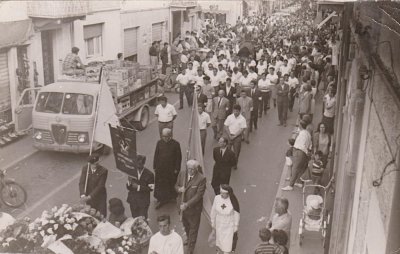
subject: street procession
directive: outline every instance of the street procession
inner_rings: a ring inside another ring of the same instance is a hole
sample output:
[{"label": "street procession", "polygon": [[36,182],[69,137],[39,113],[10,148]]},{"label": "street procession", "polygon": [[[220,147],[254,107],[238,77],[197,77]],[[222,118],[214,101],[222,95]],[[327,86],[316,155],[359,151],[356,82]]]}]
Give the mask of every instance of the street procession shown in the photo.
[{"label": "street procession", "polygon": [[399,196],[400,178],[400,69],[398,39],[400,35],[399,1],[382,2],[306,0],[159,0],[102,1],[92,0],[70,0],[66,1],[0,1],[0,89],[0,253],[77,254],[229,254],[320,254],[397,253],[400,249]]}]

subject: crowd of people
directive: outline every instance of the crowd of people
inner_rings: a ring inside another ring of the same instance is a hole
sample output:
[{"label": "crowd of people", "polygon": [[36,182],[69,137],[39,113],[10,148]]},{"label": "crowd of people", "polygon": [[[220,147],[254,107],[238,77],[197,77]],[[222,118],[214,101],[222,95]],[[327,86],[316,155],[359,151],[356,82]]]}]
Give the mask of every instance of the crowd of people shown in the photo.
[{"label": "crowd of people", "polygon": [[[198,110],[201,145],[204,153],[208,126],[212,127],[214,139],[219,143],[213,150],[214,165],[211,183],[215,196],[210,214],[215,242],[219,254],[235,252],[240,218],[240,205],[230,184],[231,170],[238,170],[238,162],[242,143],[250,144],[250,133],[258,130],[258,119],[264,117],[272,110],[278,111],[276,123],[283,128],[287,126],[288,113],[298,108],[295,135],[288,140],[289,146],[286,157],[289,184],[282,189],[289,192],[295,186],[301,187],[306,180],[320,183],[328,160],[334,124],[338,55],[338,29],[333,22],[328,22],[324,29],[317,30],[312,23],[316,13],[304,4],[298,11],[287,16],[254,16],[239,20],[235,26],[216,24],[209,24],[196,32],[186,32],[184,36],[178,36],[171,46],[165,43],[163,49],[155,42],[149,50],[152,65],[156,65],[161,61],[163,74],[171,67],[178,69],[176,81],[179,88],[180,110],[185,106],[184,97],[189,107],[196,106]],[[149,254],[183,253],[183,246],[187,246],[187,253],[194,253],[206,185],[206,180],[199,162],[192,160],[187,161],[186,168],[181,170],[182,154],[179,142],[173,139],[173,125],[178,113],[173,105],[168,103],[167,97],[161,96],[155,111],[159,125],[160,138],[155,149],[153,164],[154,173],[144,167],[146,156],[138,158],[137,177],[130,177],[127,185],[130,208],[133,217],[142,216],[147,218],[150,204],[150,193],[154,192],[158,209],[172,200],[177,201],[186,235],[185,241],[170,229],[170,217],[166,215],[159,216],[157,220],[160,230],[150,241]],[[255,249],[256,254],[279,253],[289,253],[291,218],[288,199],[278,198],[275,203],[275,214],[259,232],[261,242]],[[84,167],[80,183],[81,199],[107,215],[105,183],[107,176],[106,170],[97,164],[98,157],[89,158],[90,167]],[[315,131],[311,121],[316,113],[315,100],[322,100],[324,105],[322,120]],[[110,210],[114,218],[126,218]],[[123,203],[113,199],[113,204],[120,207]],[[114,209],[120,213],[125,209]],[[199,105],[192,105],[195,99]]]}]

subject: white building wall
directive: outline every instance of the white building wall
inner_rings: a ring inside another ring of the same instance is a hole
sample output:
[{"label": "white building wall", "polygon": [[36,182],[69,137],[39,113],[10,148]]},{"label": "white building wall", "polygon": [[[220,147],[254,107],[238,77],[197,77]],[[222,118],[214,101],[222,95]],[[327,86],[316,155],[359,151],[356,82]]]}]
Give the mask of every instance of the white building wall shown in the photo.
[{"label": "white building wall", "polygon": [[226,22],[232,25],[235,25],[238,18],[240,16],[241,20],[243,18],[242,1],[240,0],[227,0],[211,1],[205,0],[203,1],[198,1],[198,3],[201,7],[203,10],[203,12],[207,12],[207,10],[210,10],[210,6],[214,6],[216,5],[218,6],[218,10],[221,10],[226,12]]},{"label": "white building wall", "polygon": [[[163,33],[163,40],[161,45],[165,42],[169,42],[169,28],[170,12],[169,8],[160,8],[158,9],[152,9],[137,11],[128,11],[121,13],[121,33],[122,45],[123,43],[123,33],[124,29],[130,28],[139,27],[138,32],[138,52],[137,59],[140,64],[145,65],[150,64],[150,57],[148,53],[150,47],[152,42],[152,24],[155,23],[164,22]],[[122,47],[123,50],[123,44]]]},{"label": "white building wall", "polygon": [[27,2],[25,1],[1,1],[0,4],[0,22],[5,22],[23,20],[28,19],[27,10]]},{"label": "white building wall", "polygon": [[42,47],[41,38],[41,34],[40,32],[36,32],[33,37],[29,40],[29,45],[27,49],[27,54],[29,61],[30,70],[29,71],[29,78],[31,87],[34,87],[34,63],[36,63],[36,70],[38,73],[38,85],[43,86],[44,84],[43,68]]},{"label": "white building wall", "polygon": [[[120,10],[108,10],[110,11],[98,12],[94,13],[86,16],[86,20],[78,20],[74,22],[74,40],[71,46],[77,46],[80,50],[79,55],[83,63],[85,64],[92,61],[103,61],[116,59],[119,52],[122,52],[123,46],[122,38],[123,34],[121,30],[121,25]],[[102,38],[102,55],[94,57],[87,57],[86,53],[83,29],[84,26],[98,24],[103,23]]]}]

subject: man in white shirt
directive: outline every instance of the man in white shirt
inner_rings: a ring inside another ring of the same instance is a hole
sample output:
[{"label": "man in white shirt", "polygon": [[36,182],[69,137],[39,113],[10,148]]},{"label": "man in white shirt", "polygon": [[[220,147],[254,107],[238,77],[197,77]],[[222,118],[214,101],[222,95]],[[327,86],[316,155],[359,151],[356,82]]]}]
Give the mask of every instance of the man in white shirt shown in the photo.
[{"label": "man in white shirt", "polygon": [[219,64],[218,67],[218,75],[217,73],[218,77],[219,75],[220,83],[225,83],[227,77],[227,73],[224,69],[223,64]]},{"label": "man in white shirt", "polygon": [[[241,107],[237,104],[233,106],[233,113],[227,117],[224,124],[225,128],[225,132],[229,141],[229,147],[232,148],[236,156],[236,162],[238,162],[239,155],[240,155],[242,136],[243,133],[247,127],[246,120],[240,113],[241,111]],[[237,164],[234,168],[232,169],[237,169]]]},{"label": "man in white shirt", "polygon": [[232,78],[232,82],[237,90],[238,86],[239,88],[241,77],[242,79],[242,73],[240,72],[238,67],[234,67],[233,69]]},{"label": "man in white shirt", "polygon": [[257,67],[258,75],[261,75],[266,72],[268,65],[266,61],[262,58],[258,63]]},{"label": "man in white shirt", "polygon": [[212,66],[211,59],[209,54],[208,53],[205,59],[201,64],[201,66],[204,72],[205,72],[209,69],[210,63],[212,68]]},{"label": "man in white shirt", "polygon": [[248,76],[252,79],[250,80],[256,80],[257,82],[258,77],[257,73],[255,71],[255,66],[251,66],[250,68],[249,66],[249,72]]},{"label": "man in white shirt", "polygon": [[323,116],[322,123],[324,123],[326,127],[326,132],[333,134],[334,121],[335,115],[336,99],[335,95],[336,91],[335,92],[334,88],[330,88],[328,94],[324,96],[323,100],[324,104],[324,111]]},{"label": "man in white shirt", "polygon": [[288,60],[285,59],[283,62],[283,65],[280,66],[280,70],[282,78],[286,73],[288,76],[291,70],[290,66],[288,64]]},{"label": "man in white shirt", "polygon": [[207,136],[207,129],[211,124],[211,119],[209,115],[209,114],[204,111],[204,105],[199,104],[198,107],[199,126],[200,130],[200,136],[201,140],[202,150],[204,156],[206,138]]},{"label": "man in white shirt", "polygon": [[180,90],[179,93],[179,97],[180,105],[179,109],[183,109],[184,99],[184,94],[185,94],[187,101],[189,107],[191,107],[193,98],[192,97],[192,92],[189,86],[189,84],[192,80],[191,81],[191,76],[186,73],[186,69],[183,69],[181,73],[177,76],[176,81],[179,85]]},{"label": "man in white shirt", "polygon": [[278,75],[274,73],[275,71],[276,70],[272,67],[270,67],[269,70],[269,74],[267,74],[266,78],[268,79],[270,84],[269,85],[269,90],[271,90],[271,96],[273,100],[274,107],[276,108],[277,92],[277,87],[276,87],[278,83],[278,79],[279,79]]},{"label": "man in white shirt", "polygon": [[167,98],[164,96],[162,96],[157,99],[159,100],[160,104],[156,106],[155,112],[155,116],[157,117],[159,124],[159,129],[160,137],[162,137],[162,129],[167,128],[171,129],[171,133],[172,135],[173,127],[173,122],[176,118],[177,117],[177,113],[173,105],[167,103]]},{"label": "man in white shirt", "polygon": [[270,82],[270,80],[266,78],[266,74],[264,71],[261,75],[261,79],[258,82],[258,87],[261,92],[262,101],[261,101],[259,106],[260,114],[264,111],[264,115],[267,114],[267,110],[269,109],[269,103],[271,92],[269,88]]},{"label": "man in white shirt", "polygon": [[239,95],[242,90],[248,91],[250,88],[250,83],[252,80],[252,76],[251,78],[246,70],[244,72],[243,70],[243,75],[240,79],[240,85],[238,90],[237,88],[237,92]]},{"label": "man in white shirt", "polygon": [[193,63],[192,62],[188,62],[186,72],[187,76],[188,74],[191,80],[194,80],[195,76],[197,76],[197,68],[196,70],[193,66]]},{"label": "man in white shirt", "polygon": [[293,147],[293,165],[292,167],[293,173],[291,177],[289,185],[281,189],[285,191],[289,191],[293,190],[293,186],[295,185],[299,187],[303,187],[303,184],[296,182],[303,174],[307,168],[309,157],[308,157],[310,153],[312,146],[311,134],[306,130],[307,124],[305,121],[301,120],[299,124],[300,131],[296,138],[295,143]]},{"label": "man in white shirt", "polygon": [[184,254],[183,246],[183,242],[181,236],[177,234],[177,233],[170,229],[170,215],[162,215],[157,218],[157,220],[160,231],[153,235],[150,239],[149,245],[148,254]]},{"label": "man in white shirt", "polygon": [[291,71],[290,74],[288,81],[289,87],[289,111],[292,112],[293,110],[294,103],[295,99],[295,95],[300,84],[298,79],[295,77],[294,72],[295,71]]}]

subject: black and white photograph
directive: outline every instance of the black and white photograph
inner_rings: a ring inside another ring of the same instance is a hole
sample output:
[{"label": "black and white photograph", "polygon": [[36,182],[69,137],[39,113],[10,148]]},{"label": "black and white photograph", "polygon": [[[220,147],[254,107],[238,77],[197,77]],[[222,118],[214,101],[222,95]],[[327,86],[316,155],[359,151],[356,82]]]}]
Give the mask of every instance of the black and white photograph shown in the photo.
[{"label": "black and white photograph", "polygon": [[0,253],[61,254],[394,254],[400,253],[400,1],[326,0],[0,0]]}]

